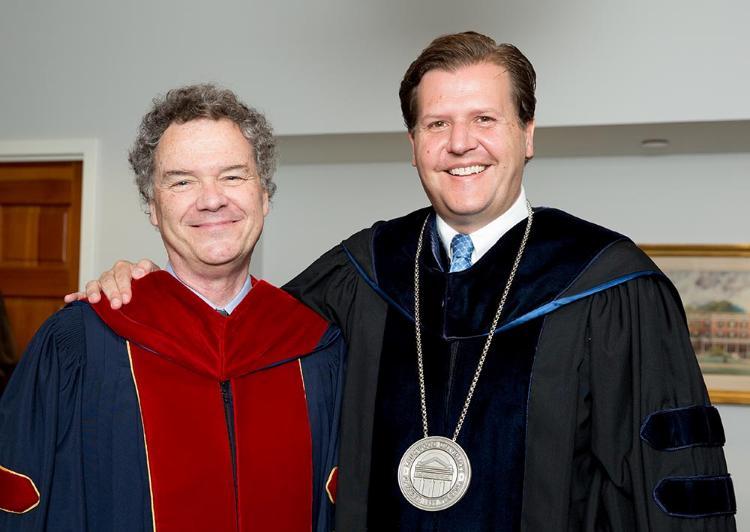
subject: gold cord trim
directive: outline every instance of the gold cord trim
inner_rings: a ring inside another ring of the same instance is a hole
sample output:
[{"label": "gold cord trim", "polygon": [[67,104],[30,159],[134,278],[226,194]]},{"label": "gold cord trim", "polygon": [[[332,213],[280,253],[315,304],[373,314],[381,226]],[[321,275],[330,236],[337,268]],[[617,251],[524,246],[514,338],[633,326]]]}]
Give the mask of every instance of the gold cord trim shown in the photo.
[{"label": "gold cord trim", "polygon": [[301,363],[301,359],[297,358],[300,375],[303,388],[303,393],[305,400],[306,404],[307,402],[306,387],[305,382],[304,375]]},{"label": "gold cord trim", "polygon": [[329,489],[330,483],[334,474],[338,471],[338,466],[334,466],[329,474],[325,484],[326,493],[328,497],[330,502],[335,505],[335,498]]},{"label": "gold cord trim", "polygon": [[137,380],[135,376],[131,350],[130,342],[126,340],[126,344],[130,366],[131,374],[136,393],[143,432],[144,446],[146,457],[147,472],[148,478],[151,509],[153,530],[156,531],[156,525],[153,493],[152,486],[150,465],[147,440],[140,397]]}]

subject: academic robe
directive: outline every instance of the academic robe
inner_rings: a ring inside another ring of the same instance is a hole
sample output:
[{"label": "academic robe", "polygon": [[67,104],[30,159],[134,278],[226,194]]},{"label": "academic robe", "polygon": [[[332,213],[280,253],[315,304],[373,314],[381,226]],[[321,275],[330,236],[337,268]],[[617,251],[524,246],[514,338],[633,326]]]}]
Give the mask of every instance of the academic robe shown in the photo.
[{"label": "academic robe", "polygon": [[452,436],[527,221],[515,225],[469,270],[448,274],[448,261],[436,232],[434,211],[427,209],[362,230],[326,254],[284,288],[342,328],[350,350],[344,400],[337,521],[337,530],[480,531],[535,531],[734,530],[735,499],[722,450],[724,435],[717,410],[711,406],[687,333],[685,316],[675,289],[647,256],[623,236],[555,209],[536,208],[530,237],[458,440],[472,465],[472,479],[466,495],[455,505],[438,513],[419,510],[406,503],[397,485],[397,466],[404,451],[422,436],[414,326],[414,264],[418,235],[425,218],[429,217],[420,261],[422,333],[429,435]]},{"label": "academic robe", "polygon": [[115,312],[106,300],[95,305],[75,303],[53,315],[34,337],[0,403],[0,511],[0,530],[157,530],[161,531],[214,530],[324,531],[332,529],[334,484],[345,349],[340,331],[279,289],[259,280],[230,316],[222,316],[166,272],[157,272],[133,283],[133,302]]}]

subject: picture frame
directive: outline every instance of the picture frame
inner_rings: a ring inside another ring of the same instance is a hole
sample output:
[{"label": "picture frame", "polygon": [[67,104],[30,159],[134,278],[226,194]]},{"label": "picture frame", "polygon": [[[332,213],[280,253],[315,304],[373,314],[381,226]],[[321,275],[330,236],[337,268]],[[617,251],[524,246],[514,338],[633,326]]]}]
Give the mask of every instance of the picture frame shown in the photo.
[{"label": "picture frame", "polygon": [[641,249],[647,253],[676,286],[685,308],[692,343],[702,370],[711,401],[717,403],[750,404],[750,244],[640,244]]}]

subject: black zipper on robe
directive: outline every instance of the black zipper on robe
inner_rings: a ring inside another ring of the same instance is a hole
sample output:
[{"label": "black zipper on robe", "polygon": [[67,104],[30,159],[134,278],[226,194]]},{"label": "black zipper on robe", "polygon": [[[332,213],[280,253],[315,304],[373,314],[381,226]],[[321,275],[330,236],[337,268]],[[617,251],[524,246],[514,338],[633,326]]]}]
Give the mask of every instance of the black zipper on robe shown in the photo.
[{"label": "black zipper on robe", "polygon": [[235,512],[237,523],[239,527],[238,496],[237,476],[236,467],[236,450],[234,424],[233,400],[230,380],[220,381],[220,388],[224,406],[224,411],[231,456],[233,482],[234,488],[235,508]]}]

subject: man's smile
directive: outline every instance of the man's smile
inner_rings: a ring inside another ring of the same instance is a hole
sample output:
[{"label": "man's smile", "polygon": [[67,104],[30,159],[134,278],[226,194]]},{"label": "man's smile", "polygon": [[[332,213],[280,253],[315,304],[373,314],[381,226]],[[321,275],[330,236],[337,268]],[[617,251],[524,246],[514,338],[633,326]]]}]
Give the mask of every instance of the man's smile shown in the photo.
[{"label": "man's smile", "polygon": [[484,171],[487,167],[487,165],[472,165],[470,166],[461,167],[453,168],[446,171],[453,176],[467,176],[480,173]]},{"label": "man's smile", "polygon": [[207,229],[218,228],[231,225],[239,221],[230,219],[229,220],[225,220],[207,221],[187,224],[191,227],[196,228],[202,228]]}]

